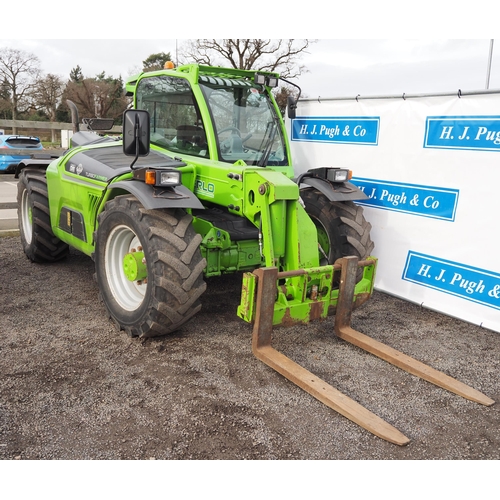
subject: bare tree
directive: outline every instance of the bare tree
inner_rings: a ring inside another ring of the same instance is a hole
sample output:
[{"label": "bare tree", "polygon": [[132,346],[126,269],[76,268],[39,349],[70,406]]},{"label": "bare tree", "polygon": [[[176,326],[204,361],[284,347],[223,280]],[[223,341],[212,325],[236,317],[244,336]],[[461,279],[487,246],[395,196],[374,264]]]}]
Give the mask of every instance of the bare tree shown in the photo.
[{"label": "bare tree", "polygon": [[128,104],[128,100],[125,94],[121,78],[106,77],[104,72],[94,78],[86,78],[76,81],[69,81],[64,92],[63,100],[69,99],[76,104],[81,117],[90,118],[111,118],[115,119],[121,117]]},{"label": "bare tree", "polygon": [[11,119],[11,115],[10,94],[8,89],[4,82],[0,82],[0,117],[4,119]]},{"label": "bare tree", "polygon": [[[61,101],[65,85],[62,78],[56,75],[49,74],[38,81],[33,95],[35,106],[47,114],[51,123],[56,121],[57,108]],[[52,129],[52,142],[56,142],[56,131]]]},{"label": "bare tree", "polygon": [[[18,119],[18,114],[24,110],[23,108],[29,106],[28,98],[35,87],[40,74],[40,61],[36,55],[16,49],[8,48],[0,51],[0,78],[3,82],[3,86],[9,95],[12,118],[14,120]],[[17,133],[17,128],[13,126],[13,133]]]},{"label": "bare tree", "polygon": [[314,40],[271,39],[197,39],[190,41],[181,48],[181,55],[186,62],[193,61],[198,63],[212,66],[229,65],[235,69],[260,70],[278,72],[285,78],[294,78],[306,71],[305,65],[300,64],[300,59]]}]

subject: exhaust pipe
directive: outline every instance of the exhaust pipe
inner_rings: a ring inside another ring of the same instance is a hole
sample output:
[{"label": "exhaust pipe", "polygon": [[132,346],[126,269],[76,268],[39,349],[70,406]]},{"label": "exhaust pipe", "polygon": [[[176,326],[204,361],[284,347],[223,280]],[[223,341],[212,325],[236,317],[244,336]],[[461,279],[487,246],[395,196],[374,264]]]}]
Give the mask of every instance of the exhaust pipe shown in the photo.
[{"label": "exhaust pipe", "polygon": [[70,100],[67,100],[68,107],[70,108],[73,127],[73,133],[75,133],[79,132],[79,119],[78,110],[75,104],[75,103]]}]

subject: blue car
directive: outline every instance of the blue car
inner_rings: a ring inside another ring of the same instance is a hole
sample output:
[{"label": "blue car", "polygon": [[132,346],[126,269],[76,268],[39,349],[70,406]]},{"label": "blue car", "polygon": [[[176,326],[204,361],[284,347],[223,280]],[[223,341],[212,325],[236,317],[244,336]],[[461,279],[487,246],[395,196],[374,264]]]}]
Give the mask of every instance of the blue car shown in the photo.
[{"label": "blue car", "polygon": [[[43,147],[38,137],[17,135],[0,135],[0,174],[5,173],[13,173],[16,167],[21,160],[30,158],[31,154],[32,154],[39,150],[43,150]],[[25,154],[17,155],[9,155],[7,149],[26,150]]]}]

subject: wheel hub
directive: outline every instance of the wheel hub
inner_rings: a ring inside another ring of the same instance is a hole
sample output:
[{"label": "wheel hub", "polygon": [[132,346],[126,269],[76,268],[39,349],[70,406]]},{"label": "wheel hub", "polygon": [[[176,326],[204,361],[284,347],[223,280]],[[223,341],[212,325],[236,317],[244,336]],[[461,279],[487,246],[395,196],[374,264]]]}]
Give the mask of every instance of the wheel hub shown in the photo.
[{"label": "wheel hub", "polygon": [[126,277],[129,281],[143,281],[147,276],[147,267],[144,252],[140,251],[135,252],[131,251],[124,256],[123,261],[123,270]]}]

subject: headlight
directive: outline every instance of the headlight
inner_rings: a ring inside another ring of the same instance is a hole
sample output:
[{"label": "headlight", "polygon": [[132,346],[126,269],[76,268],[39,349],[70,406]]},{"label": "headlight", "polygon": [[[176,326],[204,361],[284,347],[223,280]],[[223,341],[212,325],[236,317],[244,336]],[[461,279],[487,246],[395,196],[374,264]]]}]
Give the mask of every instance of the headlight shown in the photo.
[{"label": "headlight", "polygon": [[349,170],[343,169],[328,169],[327,179],[333,182],[347,182],[349,179]]},{"label": "headlight", "polygon": [[349,181],[352,177],[352,171],[345,169],[338,168],[332,167],[319,167],[308,170],[307,174],[309,174],[314,177],[325,179],[331,182],[340,183]]},{"label": "headlight", "polygon": [[157,171],[157,185],[164,186],[176,186],[181,184],[181,172],[177,171]]}]

